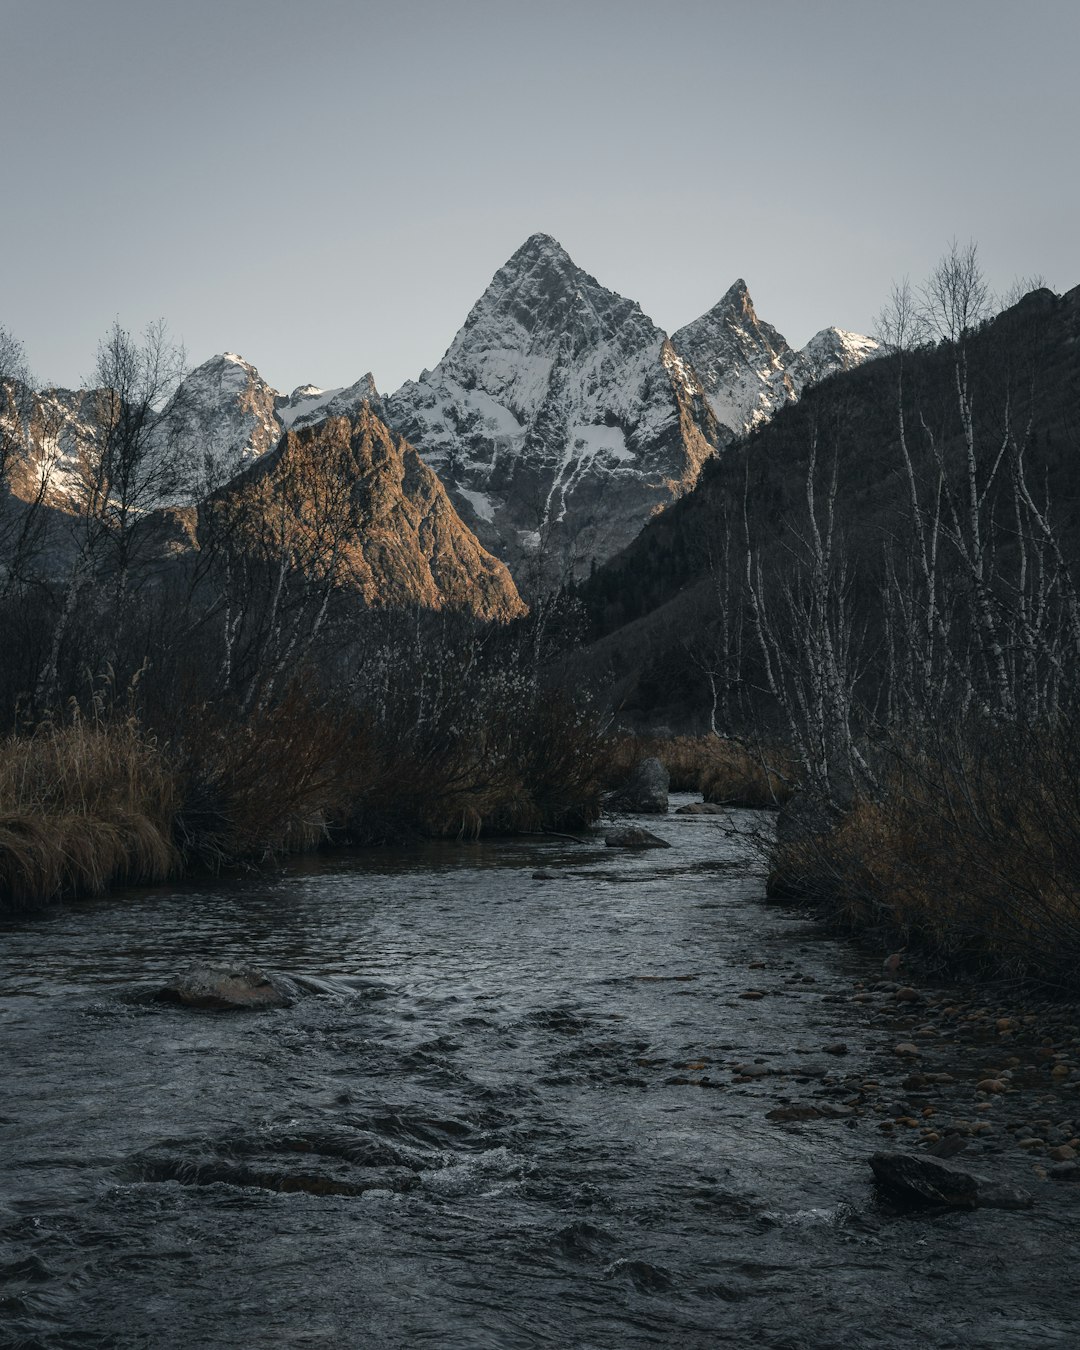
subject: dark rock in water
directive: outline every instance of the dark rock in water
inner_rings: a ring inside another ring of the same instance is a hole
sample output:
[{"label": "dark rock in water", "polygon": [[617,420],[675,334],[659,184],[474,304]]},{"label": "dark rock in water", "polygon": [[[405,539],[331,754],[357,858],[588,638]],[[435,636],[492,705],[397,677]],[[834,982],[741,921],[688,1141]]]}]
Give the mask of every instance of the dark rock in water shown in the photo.
[{"label": "dark rock in water", "polygon": [[257,968],[203,965],[197,963],[175,977],[157,993],[159,1000],[202,1009],[225,1010],[252,1010],[290,1006],[295,1001],[296,989],[290,982],[280,977],[272,977]]},{"label": "dark rock in water", "polygon": [[989,1208],[1018,1209],[1031,1207],[1033,1201],[1031,1195],[1019,1188],[997,1183],[925,1154],[897,1152],[879,1152],[871,1157],[869,1162],[877,1184],[894,1197],[915,1205],[944,1207],[960,1209]]},{"label": "dark rock in water", "polygon": [[663,848],[671,847],[669,842],[640,827],[628,826],[611,831],[605,835],[606,847],[636,849]]},{"label": "dark rock in water", "polygon": [[610,810],[647,814],[667,814],[669,807],[668,795],[670,778],[667,770],[658,759],[652,757],[641,760],[635,767],[630,778],[624,786],[607,797],[605,804]]},{"label": "dark rock in water", "polygon": [[557,880],[556,874],[549,870],[543,869],[539,869],[532,874],[532,879],[544,881]]},{"label": "dark rock in water", "polygon": [[698,803],[690,803],[678,808],[675,813],[681,815],[710,816],[727,814],[727,808],[717,803],[709,802],[702,802]]}]

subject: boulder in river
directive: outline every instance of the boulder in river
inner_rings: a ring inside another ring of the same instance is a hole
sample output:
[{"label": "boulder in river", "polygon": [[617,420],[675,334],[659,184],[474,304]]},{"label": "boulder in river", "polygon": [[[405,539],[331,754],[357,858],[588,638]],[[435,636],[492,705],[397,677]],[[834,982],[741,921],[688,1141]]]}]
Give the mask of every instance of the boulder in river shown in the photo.
[{"label": "boulder in river", "polygon": [[669,807],[668,795],[670,782],[669,772],[655,756],[640,760],[625,785],[606,798],[605,805],[611,810],[633,813],[650,814],[667,814]]},{"label": "boulder in river", "polygon": [[669,842],[640,827],[628,826],[609,831],[605,836],[606,847],[634,849],[667,848],[671,846]]},{"label": "boulder in river", "polygon": [[290,1006],[295,1000],[295,990],[290,982],[253,967],[220,966],[196,963],[173,978],[158,993],[159,1000],[202,1009],[223,1010],[256,1010]]},{"label": "boulder in river", "polygon": [[679,815],[710,816],[728,814],[728,809],[719,803],[707,802],[696,802],[686,804],[678,808],[675,813]]},{"label": "boulder in river", "polygon": [[920,1206],[936,1206],[959,1209],[989,1208],[1018,1209],[1031,1207],[1033,1201],[1031,1195],[1022,1189],[993,1181],[926,1154],[893,1151],[876,1153],[868,1160],[878,1186],[895,1198]]}]

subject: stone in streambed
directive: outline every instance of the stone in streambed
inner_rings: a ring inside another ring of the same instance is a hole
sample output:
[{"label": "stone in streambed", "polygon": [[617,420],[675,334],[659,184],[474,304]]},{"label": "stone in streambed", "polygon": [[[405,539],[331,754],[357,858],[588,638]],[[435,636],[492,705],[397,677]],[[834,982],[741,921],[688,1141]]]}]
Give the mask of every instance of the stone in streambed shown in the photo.
[{"label": "stone in streambed", "polygon": [[216,1010],[256,1010],[292,1006],[297,991],[290,981],[266,973],[256,968],[194,964],[171,980],[157,994],[158,1000],[201,1009]]},{"label": "stone in streambed", "polygon": [[879,1187],[894,1197],[915,1205],[944,1207],[958,1209],[992,1208],[1013,1209],[1029,1208],[1033,1203],[1031,1195],[1019,1188],[995,1182],[924,1153],[918,1154],[897,1151],[875,1153],[868,1161]]},{"label": "stone in streambed", "polygon": [[637,826],[627,826],[608,832],[605,836],[606,847],[636,849],[663,848],[671,847],[668,841],[662,839],[649,831]]},{"label": "stone in streambed", "polygon": [[680,815],[703,816],[727,815],[727,808],[717,803],[706,802],[687,804],[678,808],[674,813]]}]

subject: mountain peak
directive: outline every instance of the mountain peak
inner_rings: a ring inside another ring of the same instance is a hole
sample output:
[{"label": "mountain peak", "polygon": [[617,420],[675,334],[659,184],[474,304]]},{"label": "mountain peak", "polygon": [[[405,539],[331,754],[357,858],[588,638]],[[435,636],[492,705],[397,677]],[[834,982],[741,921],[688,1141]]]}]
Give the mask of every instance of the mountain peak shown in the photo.
[{"label": "mountain peak", "polygon": [[562,244],[552,236],[542,232],[536,232],[530,236],[515,252],[508,261],[508,265],[516,260],[533,261],[543,257],[556,257],[569,263],[573,263]]}]

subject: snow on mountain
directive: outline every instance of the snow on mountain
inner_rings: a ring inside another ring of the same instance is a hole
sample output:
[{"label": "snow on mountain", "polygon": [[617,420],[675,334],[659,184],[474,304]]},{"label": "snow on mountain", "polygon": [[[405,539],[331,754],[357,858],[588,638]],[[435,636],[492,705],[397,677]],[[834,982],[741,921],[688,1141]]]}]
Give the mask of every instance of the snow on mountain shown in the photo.
[{"label": "snow on mountain", "polygon": [[738,279],[715,306],[697,320],[674,333],[671,340],[674,348],[695,369],[702,383],[709,406],[730,438],[768,419],[786,399],[783,384],[783,368],[794,354],[780,332],[757,317],[744,280]]},{"label": "snow on mountain", "polygon": [[160,416],[154,433],[159,452],[176,464],[176,487],[169,504],[188,503],[219,487],[275,446],[283,428],[276,414],[277,393],[264,381],[255,367],[235,353],[214,356],[187,375]]},{"label": "snow on mountain", "polygon": [[787,371],[795,398],[799,397],[807,387],[829,376],[855,367],[883,354],[882,346],[874,339],[830,326],[815,334],[787,365]]},{"label": "snow on mountain", "polygon": [[327,390],[323,390],[313,385],[300,386],[287,397],[279,395],[276,404],[277,416],[283,427],[290,429],[313,425],[329,416],[348,416],[354,414],[363,402],[368,402],[376,413],[380,413],[382,405],[372,374],[369,372],[351,386]]},{"label": "snow on mountain", "polygon": [[349,387],[327,390],[304,384],[287,396],[270,387],[253,365],[234,353],[224,353],[203,363],[186,377],[159,419],[157,434],[163,450],[179,468],[179,486],[171,504],[190,503],[225,483],[275,447],[285,430],[308,426],[332,416],[353,416],[366,400],[378,411],[381,403],[370,372]]},{"label": "snow on mountain", "polygon": [[649,515],[692,485],[704,459],[714,452],[715,426],[695,375],[673,351],[663,332],[632,302],[606,289],[576,265],[555,240],[541,233],[531,237],[496,274],[439,364],[386,399],[386,415],[392,427],[421,450],[485,545],[508,563],[519,579],[535,586],[587,568],[591,559],[606,557],[630,538]]},{"label": "snow on mountain", "polygon": [[[877,354],[876,342],[835,328],[823,329],[798,353],[756,313],[744,282],[740,278],[710,311],[669,338],[634,302],[607,289],[576,265],[557,241],[536,233],[499,269],[437,366],[383,400],[369,372],[350,386],[328,390],[306,383],[287,395],[272,388],[253,365],[230,351],[213,357],[191,372],[156,419],[150,447],[155,461],[156,504],[185,507],[262,461],[286,432],[307,429],[333,417],[354,417],[365,403],[436,470],[465,521],[529,590],[584,572],[628,543],[651,515],[694,486],[704,460],[799,396],[808,385]],[[77,497],[94,433],[95,391],[44,390],[34,396],[35,414],[27,428],[29,477],[45,466],[52,472],[48,498],[61,506]]]},{"label": "snow on mountain", "polygon": [[809,385],[879,354],[879,345],[871,339],[834,328],[822,329],[799,351],[794,351],[776,329],[758,318],[744,280],[738,279],[710,311],[672,335],[672,345],[698,372],[710,407],[728,439],[744,433],[770,419],[783,405],[795,401]]}]

